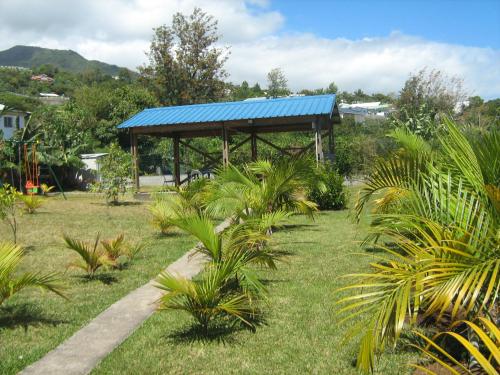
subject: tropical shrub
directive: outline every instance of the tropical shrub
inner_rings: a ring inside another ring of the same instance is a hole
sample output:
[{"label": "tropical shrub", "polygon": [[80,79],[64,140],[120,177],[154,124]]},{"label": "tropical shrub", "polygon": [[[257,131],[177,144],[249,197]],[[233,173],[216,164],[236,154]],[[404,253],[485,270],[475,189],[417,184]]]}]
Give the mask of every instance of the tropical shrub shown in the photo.
[{"label": "tropical shrub", "polygon": [[252,265],[263,266],[276,270],[276,261],[282,258],[283,253],[271,250],[268,245],[270,227],[275,225],[285,217],[285,213],[266,214],[261,220],[253,218],[241,223],[235,223],[224,230],[218,231],[211,219],[204,215],[185,216],[173,221],[175,225],[196,237],[201,243],[196,249],[210,260],[200,279],[192,281],[182,278],[177,278],[167,273],[162,273],[158,280],[158,287],[168,292],[161,299],[160,309],[180,309],[188,312],[193,316],[204,333],[207,333],[211,325],[230,324],[235,320],[255,329],[254,321],[260,313],[259,304],[260,299],[268,291],[251,267]]},{"label": "tropical shrub", "polygon": [[261,217],[265,214],[279,211],[300,213],[312,216],[317,209],[317,205],[308,199],[309,189],[317,180],[310,161],[303,158],[296,158],[288,159],[283,158],[275,162],[264,160],[254,162],[243,166],[241,170],[231,165],[224,169],[218,171],[216,179],[210,183],[209,192],[206,197],[207,203],[207,212],[214,215],[232,216],[238,219],[245,219],[251,217]]},{"label": "tropical shrub", "polygon": [[40,208],[43,204],[43,200],[40,198],[34,195],[19,195],[19,199],[24,205],[24,211],[29,214],[34,214],[38,208]]},{"label": "tropical shrub", "polygon": [[100,167],[101,181],[92,186],[92,191],[104,192],[106,197],[107,204],[117,204],[119,200],[119,196],[125,194],[131,177],[131,167],[132,163],[130,155],[124,151],[116,144],[112,144],[109,149],[109,154],[104,158]]},{"label": "tropical shrub", "polygon": [[336,210],[343,209],[346,207],[348,199],[348,192],[344,185],[344,178],[330,165],[319,165],[317,173],[318,177],[322,183],[321,189],[316,183],[312,188],[309,198],[316,203],[321,210]]},{"label": "tropical shrub", "polygon": [[140,243],[131,244],[126,241],[124,234],[119,234],[116,238],[109,240],[101,240],[101,244],[103,248],[113,267],[121,269],[133,260],[138,254],[144,250],[145,246],[144,244]]},{"label": "tropical shrub", "polygon": [[68,249],[75,251],[79,256],[80,258],[69,264],[69,267],[77,268],[81,269],[87,273],[88,278],[94,278],[96,271],[101,268],[106,268],[115,264],[115,263],[99,245],[99,235],[98,233],[93,244],[89,244],[79,240],[74,239],[66,235],[63,236],[65,242]]},{"label": "tropical shrub", "polygon": [[257,297],[236,287],[235,288],[236,274],[240,266],[240,260],[235,253],[231,258],[219,263],[213,263],[208,266],[199,280],[190,280],[163,272],[157,279],[157,287],[167,292],[160,299],[159,310],[182,310],[191,314],[197,322],[203,333],[207,334],[212,326],[222,323],[231,324],[231,320],[237,320],[254,329],[254,320],[258,313]]},{"label": "tropical shrub", "polygon": [[22,195],[15,188],[5,183],[0,189],[0,219],[8,224],[12,232],[14,245],[17,241],[17,213],[16,200]]},{"label": "tropical shrub", "polygon": [[42,183],[40,186],[42,193],[42,195],[46,195],[50,192],[56,187],[54,186],[49,186],[48,184]]},{"label": "tropical shrub", "polygon": [[22,260],[24,254],[22,248],[14,244],[0,243],[0,306],[9,298],[15,294],[26,288],[36,287],[50,291],[60,296],[64,297],[63,292],[64,289],[61,283],[61,279],[57,273],[30,272],[26,272],[19,275],[15,275],[16,270]]},{"label": "tropical shrub", "polygon": [[478,141],[471,142],[464,136],[455,123],[445,119],[438,134],[439,148],[434,149],[421,137],[404,129],[393,135],[403,147],[388,160],[379,160],[361,192],[356,206],[358,215],[372,198],[378,195],[372,217],[372,234],[368,240],[385,239],[385,243],[374,243],[383,252],[371,265],[372,273],[349,275],[356,282],[342,289],[359,291],[356,295],[341,298],[336,302],[345,319],[350,320],[364,313],[369,316],[368,321],[363,321],[353,328],[349,335],[362,335],[358,358],[358,366],[365,371],[373,370],[376,354],[386,347],[396,345],[403,331],[431,318],[438,323],[447,319],[453,323],[464,318],[471,321],[479,317],[495,316],[500,280],[500,159],[500,134],[497,130],[486,134]]},{"label": "tropical shrub", "polygon": [[174,226],[172,220],[179,217],[179,216],[183,211],[181,204],[181,197],[177,195],[173,194],[164,194],[156,196],[153,203],[148,208],[151,215],[151,225],[160,231],[160,233],[164,235],[169,233]]},{"label": "tropical shrub", "polygon": [[[240,260],[246,264],[254,264],[265,265],[272,269],[276,269],[276,261],[280,259],[283,254],[273,250],[267,246],[270,240],[270,228],[279,224],[288,214],[280,212],[278,213],[267,214],[262,218],[252,218],[240,223],[235,223],[224,230],[219,232],[210,218],[204,215],[195,215],[176,219],[173,224],[192,235],[201,242],[201,246],[197,247],[197,251],[202,253],[214,263],[222,262],[236,252],[244,252]],[[242,274],[242,279],[246,279],[245,272],[247,269],[243,265],[239,270]]]}]

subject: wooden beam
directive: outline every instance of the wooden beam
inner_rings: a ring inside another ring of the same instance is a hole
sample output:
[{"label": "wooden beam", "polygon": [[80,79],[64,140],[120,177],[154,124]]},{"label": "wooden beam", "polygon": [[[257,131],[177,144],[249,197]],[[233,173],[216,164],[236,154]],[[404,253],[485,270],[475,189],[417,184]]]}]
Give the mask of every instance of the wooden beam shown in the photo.
[{"label": "wooden beam", "polygon": [[195,152],[196,152],[203,156],[212,161],[218,162],[220,159],[220,158],[218,159],[209,154],[194,147],[186,142],[183,141],[179,139],[179,143],[192,150]]},{"label": "wooden beam", "polygon": [[256,135],[255,136],[256,138],[266,144],[274,148],[279,151],[283,154],[290,156],[292,156],[292,154],[286,150],[281,148],[278,146],[267,140]]},{"label": "wooden beam", "polygon": [[139,174],[139,167],[138,146],[138,135],[133,132],[130,132],[131,148],[132,161],[133,177],[134,184],[136,191],[139,191],[140,187]]},{"label": "wooden beam", "polygon": [[181,182],[180,177],[180,163],[179,146],[180,140],[178,136],[174,136],[173,141],[174,161],[174,178],[175,186],[180,186]]},{"label": "wooden beam", "polygon": [[252,161],[256,161],[258,157],[257,148],[257,138],[255,132],[252,132],[251,135],[251,159]]},{"label": "wooden beam", "polygon": [[227,128],[223,126],[222,129],[222,134],[223,146],[222,153],[223,165],[228,167],[229,163],[229,144]]},{"label": "wooden beam", "polygon": [[251,140],[251,136],[249,137],[248,137],[243,140],[237,144],[230,148],[230,152],[232,152],[236,150],[246,143]]}]

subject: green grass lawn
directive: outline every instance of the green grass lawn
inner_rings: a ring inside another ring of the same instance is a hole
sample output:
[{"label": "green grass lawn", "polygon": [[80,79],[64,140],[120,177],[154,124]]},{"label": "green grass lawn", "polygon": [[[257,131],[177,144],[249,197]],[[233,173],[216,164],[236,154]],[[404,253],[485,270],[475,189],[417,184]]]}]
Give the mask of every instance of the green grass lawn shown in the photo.
[{"label": "green grass lawn", "polygon": [[[182,312],[158,312],[150,319],[96,368],[94,374],[145,373],[150,374],[170,373],[207,374],[231,373],[238,374],[356,374],[354,367],[356,344],[343,342],[343,334],[347,325],[339,325],[333,311],[333,290],[345,283],[338,275],[365,269],[371,258],[369,254],[356,255],[360,251],[355,241],[363,239],[364,229],[352,223],[348,217],[347,211],[321,213],[314,222],[298,216],[291,219],[291,225],[285,229],[275,233],[274,241],[281,249],[290,251],[293,255],[275,272],[263,272],[270,291],[269,306],[265,308],[267,322],[254,333],[244,330],[209,340],[201,340],[189,332],[192,320]],[[402,351],[383,354],[379,362],[376,374],[402,374],[411,372],[407,366],[414,354]]]},{"label": "green grass lawn", "polygon": [[[36,214],[21,216],[19,220],[19,242],[29,250],[20,270],[65,271],[64,279],[68,287],[66,292],[70,300],[66,301],[50,293],[41,293],[37,290],[24,291],[7,301],[0,309],[0,374],[14,374],[29,364],[40,358],[63,341],[113,303],[155,276],[170,263],[179,257],[197,241],[179,232],[169,237],[158,237],[150,225],[145,203],[129,202],[133,204],[111,207],[106,206],[103,200],[91,194],[68,194],[68,202],[59,197],[49,198]],[[99,231],[102,238],[111,238],[123,232],[130,241],[143,240],[151,244],[128,269],[121,271],[101,272],[102,280],[88,281],[82,277],[82,271],[74,269],[66,270],[67,264],[76,258],[76,253],[65,249],[62,238],[62,232],[83,240],[93,240]],[[11,240],[11,235],[5,223],[0,223],[0,240]]]},{"label": "green grass lawn", "polygon": [[[299,216],[290,219],[290,225],[275,233],[273,241],[278,248],[292,252],[290,258],[275,272],[262,271],[270,291],[264,324],[254,332],[243,330],[208,340],[200,340],[190,333],[191,321],[188,315],[178,312],[164,312],[155,314],[93,371],[97,374],[224,373],[262,374],[267,373],[326,373],[356,373],[354,365],[356,344],[342,342],[346,325],[339,325],[333,311],[333,290],[345,282],[338,275],[365,269],[371,258],[370,253],[361,255],[356,241],[363,239],[366,228],[352,223],[346,211],[320,213],[314,222]],[[20,219],[19,242],[29,249],[22,269],[66,270],[66,266],[76,255],[65,249],[61,237],[63,232],[82,239],[92,239],[99,230],[103,238],[113,237],[123,232],[129,240],[146,240],[152,244],[127,270],[107,272],[109,279],[88,281],[80,277],[82,272],[70,269],[65,274],[70,302],[48,293],[41,294],[37,291],[23,292],[10,300],[0,310],[0,374],[14,374],[55,347],[118,299],[143,284],[194,245],[194,239],[179,232],[169,237],[158,237],[150,225],[145,203],[108,207],[96,196],[74,194],[66,202],[59,197],[49,199],[36,215],[23,215]],[[382,356],[377,368],[378,374],[399,374],[409,372],[406,364],[415,354],[402,351],[396,351]],[[0,225],[0,239],[11,238],[5,225]]]}]

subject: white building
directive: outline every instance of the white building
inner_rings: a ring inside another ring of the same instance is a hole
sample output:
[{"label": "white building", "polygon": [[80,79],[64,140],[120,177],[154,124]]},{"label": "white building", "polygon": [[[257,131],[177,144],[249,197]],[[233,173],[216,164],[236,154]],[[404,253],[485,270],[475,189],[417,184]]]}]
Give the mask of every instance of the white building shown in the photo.
[{"label": "white building", "polygon": [[31,113],[23,111],[12,109],[7,109],[4,104],[0,104],[0,129],[3,134],[3,139],[10,139],[14,135],[15,131],[19,130],[25,127],[29,118]]},{"label": "white building", "polygon": [[344,115],[353,116],[356,123],[360,123],[364,122],[366,118],[383,118],[388,117],[393,110],[390,105],[379,102],[369,102],[365,103],[353,103],[355,104],[341,103],[339,105],[339,113],[342,119]]}]

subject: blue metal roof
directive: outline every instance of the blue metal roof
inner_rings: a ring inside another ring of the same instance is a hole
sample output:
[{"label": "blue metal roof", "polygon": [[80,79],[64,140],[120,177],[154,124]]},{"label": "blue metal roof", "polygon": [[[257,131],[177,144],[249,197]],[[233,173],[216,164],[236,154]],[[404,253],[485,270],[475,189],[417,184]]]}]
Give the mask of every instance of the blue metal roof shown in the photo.
[{"label": "blue metal roof", "polygon": [[129,128],[145,126],[166,125],[194,123],[203,123],[255,119],[316,115],[327,115],[332,116],[335,105],[336,95],[305,96],[243,101],[175,106],[146,109],[120,124],[117,128]]}]

